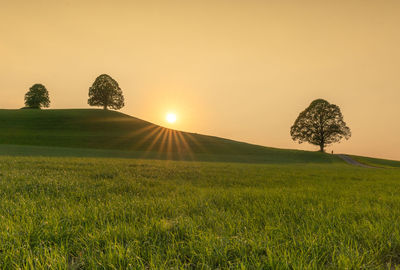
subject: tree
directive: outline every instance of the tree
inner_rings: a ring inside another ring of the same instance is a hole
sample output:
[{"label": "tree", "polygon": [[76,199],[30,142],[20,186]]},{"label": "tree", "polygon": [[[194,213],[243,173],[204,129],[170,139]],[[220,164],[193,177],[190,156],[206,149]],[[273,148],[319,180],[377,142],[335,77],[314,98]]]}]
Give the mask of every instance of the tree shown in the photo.
[{"label": "tree", "polygon": [[351,137],[351,133],[350,129],[343,120],[343,116],[338,106],[330,103],[322,99],[316,99],[304,111],[300,113],[291,129],[290,133],[293,140],[300,143],[307,142],[311,144],[319,146],[321,152],[324,152],[325,147],[330,144],[340,142],[344,137],[347,141]]},{"label": "tree", "polygon": [[40,109],[42,107],[49,107],[50,103],[49,95],[47,90],[44,85],[40,84],[34,84],[25,95],[25,103],[26,107],[32,108],[36,108]]},{"label": "tree", "polygon": [[107,74],[103,74],[98,76],[91,87],[89,89],[89,95],[88,104],[92,106],[102,106],[106,111],[108,107],[116,110],[121,109],[124,105],[124,98],[121,89],[116,81]]}]

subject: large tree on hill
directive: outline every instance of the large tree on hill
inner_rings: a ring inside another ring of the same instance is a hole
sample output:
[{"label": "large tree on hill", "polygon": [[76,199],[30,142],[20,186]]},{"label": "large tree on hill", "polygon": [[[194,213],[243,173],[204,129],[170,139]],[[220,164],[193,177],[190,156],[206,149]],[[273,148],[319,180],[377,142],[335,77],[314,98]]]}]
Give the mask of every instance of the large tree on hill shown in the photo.
[{"label": "large tree on hill", "polygon": [[89,89],[89,95],[88,104],[92,106],[102,106],[106,111],[108,107],[116,110],[121,109],[124,105],[124,98],[121,89],[116,81],[107,74],[103,74],[98,76],[91,87]]},{"label": "large tree on hill", "polygon": [[320,147],[320,151],[323,152],[326,146],[338,142],[344,138],[347,140],[351,137],[351,133],[350,129],[343,120],[343,116],[338,106],[330,103],[322,99],[316,99],[304,111],[300,113],[294,124],[291,128],[290,133],[293,140],[300,143],[307,142]]},{"label": "large tree on hill", "polygon": [[34,84],[25,95],[25,106],[31,108],[35,108],[39,109],[42,107],[49,107],[50,103],[49,95],[47,90],[45,86],[41,84]]}]

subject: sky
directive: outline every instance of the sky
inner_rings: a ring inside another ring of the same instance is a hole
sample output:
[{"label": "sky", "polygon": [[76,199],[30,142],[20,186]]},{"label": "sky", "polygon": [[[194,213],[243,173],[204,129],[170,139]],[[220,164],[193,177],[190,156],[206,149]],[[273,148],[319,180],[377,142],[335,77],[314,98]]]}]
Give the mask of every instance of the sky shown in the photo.
[{"label": "sky", "polygon": [[[87,108],[88,90],[98,75],[105,73],[113,77],[123,90],[126,105],[121,112],[161,125],[180,130],[206,134],[273,147],[310,150],[318,150],[318,147],[292,142],[289,130],[299,113],[315,99],[322,98],[339,106],[352,133],[350,140],[328,147],[330,151],[400,160],[400,34],[400,0],[339,0],[335,1],[241,0],[148,0],[144,1],[124,0],[71,1],[59,0],[0,0],[0,108],[19,108],[24,106],[24,95],[34,83],[43,83],[49,91],[52,109],[69,108]],[[177,114],[177,121],[173,124],[166,123],[165,117],[168,112]]]}]

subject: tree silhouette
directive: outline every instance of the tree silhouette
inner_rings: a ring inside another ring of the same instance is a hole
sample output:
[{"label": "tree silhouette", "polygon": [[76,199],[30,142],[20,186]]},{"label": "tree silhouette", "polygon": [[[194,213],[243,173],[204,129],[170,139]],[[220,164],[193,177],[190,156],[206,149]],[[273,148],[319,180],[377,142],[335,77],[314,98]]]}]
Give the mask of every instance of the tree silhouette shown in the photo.
[{"label": "tree silhouette", "polygon": [[34,84],[25,95],[25,106],[31,108],[35,108],[39,109],[42,107],[49,107],[50,103],[49,95],[47,90],[44,85],[40,84]]},{"label": "tree silhouette", "polygon": [[92,106],[102,106],[106,111],[108,107],[116,110],[121,109],[124,105],[124,98],[121,89],[116,81],[107,74],[103,74],[98,76],[91,87],[89,89],[89,95],[88,104]]},{"label": "tree silhouette", "polygon": [[311,144],[319,146],[321,152],[324,152],[325,146],[338,142],[344,138],[347,140],[351,137],[351,133],[350,129],[343,120],[343,116],[338,106],[330,103],[322,99],[316,99],[304,111],[300,113],[294,124],[291,128],[290,133],[293,140],[300,143],[307,142]]}]

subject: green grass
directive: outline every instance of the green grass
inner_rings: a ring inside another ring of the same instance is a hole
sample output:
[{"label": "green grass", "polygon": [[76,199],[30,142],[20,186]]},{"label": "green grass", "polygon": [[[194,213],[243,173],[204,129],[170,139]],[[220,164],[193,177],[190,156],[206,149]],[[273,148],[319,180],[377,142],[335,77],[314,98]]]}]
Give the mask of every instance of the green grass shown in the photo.
[{"label": "green grass", "polygon": [[95,269],[217,269],[394,269],[400,262],[400,169],[370,169],[353,167],[345,164],[247,164],[117,159],[34,157],[0,157],[0,268],[11,269]]},{"label": "green grass", "polygon": [[96,149],[84,148],[51,147],[45,146],[15,145],[4,145],[0,144],[0,155],[17,156],[33,156],[56,157],[81,157],[122,158],[156,159],[163,160],[205,161],[212,162],[229,162],[250,163],[255,164],[259,163],[278,164],[307,163],[307,162],[322,163],[344,163],[335,156],[319,153],[297,151],[283,150],[281,154],[275,155],[270,152],[264,155],[230,154],[221,154],[197,153],[193,154],[174,152],[137,151],[129,150]]},{"label": "green grass", "polygon": [[[34,155],[55,155],[59,151],[66,155],[124,157],[133,157],[184,160],[198,160],[259,163],[297,163],[312,162],[329,163],[338,162],[338,158],[330,155],[315,152],[292,150],[286,150],[249,144],[215,137],[166,129],[142,120],[117,112],[92,109],[70,109],[66,110],[0,110],[0,145],[5,145],[0,148],[0,154],[17,154],[21,151],[11,145],[25,145],[38,147],[27,147],[22,152],[26,151]],[[75,148],[69,150],[65,148]],[[58,147],[57,149],[49,147]]]},{"label": "green grass", "polygon": [[400,161],[390,160],[381,159],[365,157],[357,156],[350,156],[354,159],[361,163],[372,166],[384,168],[400,168]]},{"label": "green grass", "polygon": [[0,269],[323,269],[400,269],[400,162],[360,157],[352,157],[363,163],[384,168],[372,169],[350,166],[333,155],[305,151],[287,150],[258,146],[215,137],[170,130],[117,112],[98,110],[0,110]]}]

